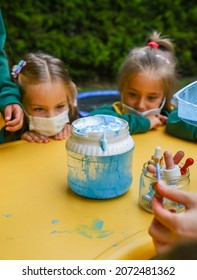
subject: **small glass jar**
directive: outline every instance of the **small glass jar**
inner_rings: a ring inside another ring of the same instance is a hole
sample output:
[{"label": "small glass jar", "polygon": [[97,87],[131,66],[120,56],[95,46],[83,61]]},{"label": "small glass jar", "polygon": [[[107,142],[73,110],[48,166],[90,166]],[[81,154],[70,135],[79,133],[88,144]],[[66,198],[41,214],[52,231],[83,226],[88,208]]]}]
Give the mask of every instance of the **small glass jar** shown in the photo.
[{"label": "small glass jar", "polygon": [[[143,166],[142,172],[140,177],[139,196],[139,206],[152,213],[153,212],[152,207],[152,199],[155,193],[153,188],[153,184],[157,182],[156,175],[148,171],[147,170],[148,162],[146,162]],[[163,172],[161,175],[161,180],[165,181],[169,187],[177,189],[189,191],[190,175],[189,168],[187,168],[185,174],[178,177],[168,179],[170,178],[164,177],[164,176]],[[166,209],[175,210],[173,211],[179,212],[183,211],[185,209],[184,205],[178,203],[170,200],[166,198],[163,198],[163,204]],[[183,165],[184,164],[179,164],[180,169]]]},{"label": "small glass jar", "polygon": [[122,119],[106,115],[97,115],[79,119],[73,122],[71,128],[71,135],[67,140],[66,145],[68,164],[68,182],[71,189],[76,193],[82,196],[99,199],[104,199],[116,197],[121,195],[128,191],[132,183],[132,163],[134,146],[134,142],[129,132],[128,123]]}]

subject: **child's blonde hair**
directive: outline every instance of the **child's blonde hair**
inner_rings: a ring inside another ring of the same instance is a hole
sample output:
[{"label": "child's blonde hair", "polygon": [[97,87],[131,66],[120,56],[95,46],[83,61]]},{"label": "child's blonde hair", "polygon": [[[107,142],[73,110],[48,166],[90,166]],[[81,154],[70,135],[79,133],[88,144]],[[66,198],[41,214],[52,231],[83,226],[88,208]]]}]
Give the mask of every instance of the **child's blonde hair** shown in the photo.
[{"label": "child's blonde hair", "polygon": [[23,59],[24,64],[18,72],[14,71],[14,69],[12,73],[19,87],[21,92],[21,96],[22,100],[27,90],[29,85],[34,85],[42,83],[46,83],[48,81],[60,81],[64,83],[68,89],[69,93],[67,97],[69,106],[71,110],[71,115],[73,115],[76,110],[75,108],[76,104],[77,87],[72,81],[69,76],[68,72],[61,60],[50,55],[42,52],[38,52],[36,53],[30,53],[26,55]]},{"label": "child's blonde hair", "polygon": [[162,37],[159,32],[153,31],[149,37],[147,45],[143,47],[139,48],[134,48],[129,54],[123,63],[120,69],[118,79],[118,87],[121,95],[122,90],[126,87],[132,76],[141,72],[146,72],[148,71],[152,73],[155,72],[155,77],[158,77],[162,84],[164,90],[164,94],[166,98],[166,102],[164,108],[171,112],[171,99],[174,92],[177,84],[176,61],[173,42],[168,38]]}]

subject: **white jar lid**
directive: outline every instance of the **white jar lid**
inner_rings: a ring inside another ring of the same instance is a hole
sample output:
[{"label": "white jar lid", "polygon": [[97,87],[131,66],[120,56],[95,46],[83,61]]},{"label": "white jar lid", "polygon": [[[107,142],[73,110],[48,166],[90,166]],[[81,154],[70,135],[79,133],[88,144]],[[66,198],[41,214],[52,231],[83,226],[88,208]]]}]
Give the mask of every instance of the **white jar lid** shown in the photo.
[{"label": "white jar lid", "polygon": [[90,116],[78,119],[72,123],[72,131],[77,135],[86,137],[96,135],[96,136],[105,134],[106,135],[110,134],[111,135],[115,135],[126,129],[127,131],[128,129],[128,123],[124,120],[113,116],[107,115],[96,115],[94,116]]},{"label": "white jar lid", "polygon": [[94,116],[90,116],[78,119],[72,123],[71,130],[71,137],[67,141],[67,149],[69,149],[76,153],[80,153],[80,154],[100,156],[115,155],[126,152],[130,150],[134,147],[134,141],[130,135],[128,123],[124,120],[113,116],[107,115],[96,115]]}]

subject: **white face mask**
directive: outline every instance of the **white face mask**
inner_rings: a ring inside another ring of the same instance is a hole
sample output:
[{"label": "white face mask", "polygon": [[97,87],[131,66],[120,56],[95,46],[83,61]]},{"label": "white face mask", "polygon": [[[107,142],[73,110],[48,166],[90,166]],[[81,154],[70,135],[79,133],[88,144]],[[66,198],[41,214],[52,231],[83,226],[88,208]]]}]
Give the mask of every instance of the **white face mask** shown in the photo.
[{"label": "white face mask", "polygon": [[68,114],[69,110],[68,108],[67,110],[54,117],[51,118],[39,117],[27,115],[29,120],[29,130],[34,130],[39,133],[46,136],[53,136],[60,132],[63,128],[65,125],[65,124],[69,122],[69,118]]},{"label": "white face mask", "polygon": [[166,101],[166,98],[164,98],[160,107],[159,108],[155,108],[151,109],[141,112],[129,106],[124,104],[124,103],[122,104],[124,112],[124,113],[129,114],[134,114],[139,116],[143,116],[144,117],[148,115],[158,115],[160,114],[163,107]]}]

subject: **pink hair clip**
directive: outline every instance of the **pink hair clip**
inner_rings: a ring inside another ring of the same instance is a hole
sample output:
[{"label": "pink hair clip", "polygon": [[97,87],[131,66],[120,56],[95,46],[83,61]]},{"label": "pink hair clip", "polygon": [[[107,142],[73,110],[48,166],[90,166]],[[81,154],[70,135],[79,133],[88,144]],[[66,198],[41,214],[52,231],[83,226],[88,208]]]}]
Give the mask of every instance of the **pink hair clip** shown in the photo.
[{"label": "pink hair clip", "polygon": [[158,44],[155,42],[152,41],[147,44],[147,45],[153,48],[159,48],[159,44]]}]

